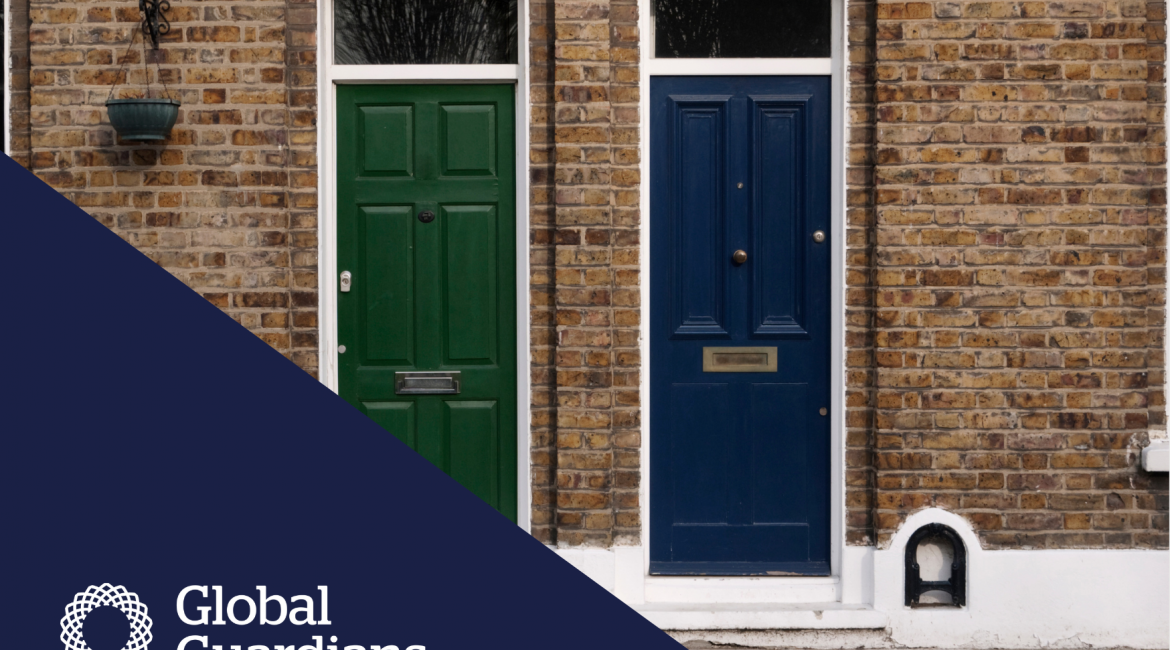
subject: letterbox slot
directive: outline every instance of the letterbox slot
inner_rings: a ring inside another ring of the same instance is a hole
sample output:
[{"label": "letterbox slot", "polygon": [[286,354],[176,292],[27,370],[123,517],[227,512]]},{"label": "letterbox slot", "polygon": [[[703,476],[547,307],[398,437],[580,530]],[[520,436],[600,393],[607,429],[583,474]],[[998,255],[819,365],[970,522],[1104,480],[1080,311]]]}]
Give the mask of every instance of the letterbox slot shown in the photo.
[{"label": "letterbox slot", "polygon": [[457,371],[449,372],[395,372],[395,393],[401,395],[459,394],[461,373]]}]

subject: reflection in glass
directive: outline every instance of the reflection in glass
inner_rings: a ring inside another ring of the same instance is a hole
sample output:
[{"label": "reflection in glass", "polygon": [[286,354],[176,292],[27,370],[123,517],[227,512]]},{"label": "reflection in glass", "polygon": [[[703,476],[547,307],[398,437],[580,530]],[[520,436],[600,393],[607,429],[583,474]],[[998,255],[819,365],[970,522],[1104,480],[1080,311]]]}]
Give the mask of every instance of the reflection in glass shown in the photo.
[{"label": "reflection in glass", "polygon": [[335,56],[337,64],[476,64],[515,63],[517,59],[517,0],[335,0]]},{"label": "reflection in glass", "polygon": [[659,58],[789,58],[830,57],[831,7],[829,0],[655,0],[655,56]]}]

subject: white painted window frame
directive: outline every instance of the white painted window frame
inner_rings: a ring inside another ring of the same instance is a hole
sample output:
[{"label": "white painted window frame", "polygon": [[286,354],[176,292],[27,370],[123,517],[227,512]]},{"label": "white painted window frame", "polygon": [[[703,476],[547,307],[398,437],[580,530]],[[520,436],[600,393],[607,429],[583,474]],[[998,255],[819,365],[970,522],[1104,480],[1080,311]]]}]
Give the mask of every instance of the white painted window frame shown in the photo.
[{"label": "white painted window frame", "polygon": [[457,65],[340,65],[334,63],[333,1],[318,2],[317,26],[318,118],[317,123],[319,220],[318,226],[319,320],[319,380],[336,393],[339,389],[338,372],[337,269],[336,124],[336,87],[340,84],[419,84],[424,83],[467,84],[510,83],[515,85],[516,284],[517,374],[517,524],[530,533],[531,493],[530,447],[531,380],[529,271],[530,267],[529,234],[530,125],[531,117],[529,59],[529,0],[517,0],[517,64]]},{"label": "white painted window frame", "polygon": [[[833,0],[830,58],[794,59],[657,59],[653,57],[654,31],[653,0],[638,0],[643,34],[640,51],[641,121],[641,266],[642,340],[647,342],[640,391],[642,408],[641,487],[641,525],[640,590],[635,576],[620,574],[633,568],[616,562],[616,583],[627,586],[624,598],[638,604],[651,619],[653,607],[682,603],[863,603],[866,597],[864,560],[845,558],[845,454],[843,429],[845,410],[845,320],[845,245],[847,226],[845,214],[846,120],[847,19],[844,0]],[[650,301],[650,261],[652,253],[650,241],[650,77],[676,75],[708,76],[717,75],[822,75],[831,77],[832,98],[831,213],[833,228],[831,259],[831,435],[831,577],[666,577],[649,575],[650,501],[650,449],[653,444],[650,389],[649,318],[645,317]]]}]

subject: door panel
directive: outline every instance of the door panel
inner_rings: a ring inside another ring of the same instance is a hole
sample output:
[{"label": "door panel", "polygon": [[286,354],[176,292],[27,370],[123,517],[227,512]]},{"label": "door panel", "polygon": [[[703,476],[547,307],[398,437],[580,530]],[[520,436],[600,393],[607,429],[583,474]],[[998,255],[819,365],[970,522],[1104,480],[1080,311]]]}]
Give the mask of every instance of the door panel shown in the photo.
[{"label": "door panel", "polygon": [[[672,455],[671,472],[679,477],[673,501],[674,522],[690,524],[714,524],[722,521],[728,505],[732,500],[730,475],[732,468],[734,446],[728,432],[732,414],[728,384],[676,384],[671,387],[671,428],[678,433],[672,437]],[[655,475],[655,481],[665,478]]]},{"label": "door panel", "polygon": [[364,240],[362,266],[366,271],[360,288],[367,302],[365,324],[365,358],[390,364],[407,366],[412,364],[414,308],[413,289],[413,226],[415,219],[411,206],[365,206],[360,209]]},{"label": "door panel", "polygon": [[444,241],[446,314],[447,362],[487,364],[493,363],[496,357],[497,284],[496,279],[497,222],[495,206],[446,206],[442,209],[446,236]]},{"label": "door panel", "polygon": [[367,416],[405,443],[413,448],[416,444],[415,413],[415,404],[408,402],[366,402],[361,406]]},{"label": "door panel", "polygon": [[496,492],[497,474],[489,469],[495,464],[498,447],[498,410],[496,401],[476,401],[456,402],[450,401],[445,403],[449,457],[448,464],[450,475],[474,493],[485,499]]},{"label": "door panel", "polygon": [[806,169],[799,157],[807,150],[804,141],[809,97],[782,97],[750,96],[749,102],[752,112],[753,191],[756,209],[752,211],[755,255],[752,271],[754,332],[758,335],[806,334],[801,321],[805,285],[803,247],[795,245],[799,233],[804,232],[807,213],[802,203],[807,198],[800,190],[805,184]]},{"label": "door panel", "polygon": [[[830,247],[812,240],[815,230],[829,231],[829,82],[821,77],[655,77],[651,83],[651,399],[651,573],[700,575],[783,574],[823,575],[829,572],[829,421],[819,410],[829,408],[829,305]],[[777,361],[750,368],[754,359]],[[708,350],[711,362],[704,371],[704,348]]]},{"label": "door panel", "polygon": [[363,163],[360,173],[367,176],[410,176],[413,171],[413,148],[414,140],[413,105],[376,105],[361,107],[359,127],[362,136],[358,143],[362,152]]},{"label": "door panel", "polygon": [[[351,271],[352,289],[338,294],[339,344],[347,347],[339,357],[339,393],[383,427],[504,514],[516,520],[516,401],[514,87],[481,85],[431,86],[338,86],[338,271]],[[414,371],[459,372],[458,394],[398,394],[395,373]]]},{"label": "door panel", "polygon": [[443,132],[443,165],[442,172],[444,176],[469,175],[495,176],[496,166],[496,107],[489,105],[444,105],[440,107],[442,119],[441,127]]},{"label": "door panel", "polygon": [[680,98],[676,104],[674,140],[679,162],[668,180],[678,193],[678,228],[674,230],[673,246],[683,253],[676,258],[673,277],[675,284],[674,333],[681,335],[711,336],[727,334],[724,326],[725,302],[722,259],[724,255],[724,214],[723,187],[719,180],[724,176],[723,165],[726,159],[726,98]]},{"label": "door panel", "polygon": [[754,499],[751,521],[770,524],[808,521],[808,440],[804,434],[808,426],[808,384],[750,384],[751,401],[749,423],[752,445],[752,466],[753,494],[772,495],[773,499]]}]

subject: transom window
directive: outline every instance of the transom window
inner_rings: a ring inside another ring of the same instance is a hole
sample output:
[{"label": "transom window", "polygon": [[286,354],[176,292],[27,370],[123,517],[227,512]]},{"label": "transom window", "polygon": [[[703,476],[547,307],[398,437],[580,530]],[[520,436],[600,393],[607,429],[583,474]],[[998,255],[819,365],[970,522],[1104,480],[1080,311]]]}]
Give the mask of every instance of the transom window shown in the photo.
[{"label": "transom window", "polygon": [[654,58],[827,58],[831,56],[831,37],[832,3],[827,0],[653,0],[655,15]]},{"label": "transom window", "polygon": [[335,63],[345,65],[410,64],[513,64],[517,62],[517,0],[334,0],[334,21]]}]

